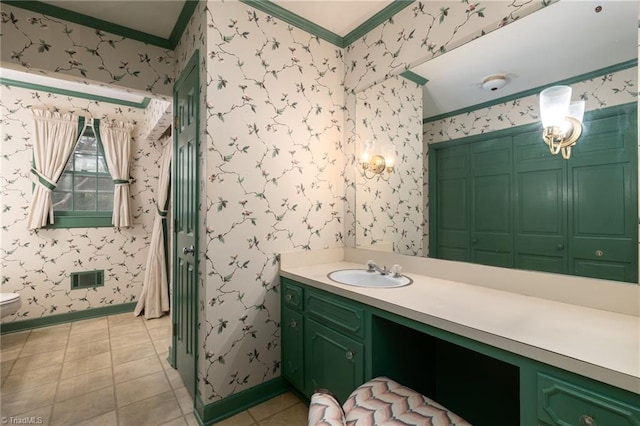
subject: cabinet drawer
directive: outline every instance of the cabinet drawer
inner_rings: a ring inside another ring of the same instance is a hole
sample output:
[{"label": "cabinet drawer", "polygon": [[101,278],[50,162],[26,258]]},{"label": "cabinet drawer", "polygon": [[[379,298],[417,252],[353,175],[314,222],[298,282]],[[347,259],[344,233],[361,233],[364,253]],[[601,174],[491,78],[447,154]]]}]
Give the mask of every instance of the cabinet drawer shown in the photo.
[{"label": "cabinet drawer", "polygon": [[363,338],[364,336],[364,310],[360,307],[343,299],[333,296],[308,290],[305,299],[306,312],[311,316],[317,319],[322,323],[334,329]]},{"label": "cabinet drawer", "polygon": [[640,407],[629,405],[564,381],[542,374],[538,374],[538,418],[546,424],[564,426],[640,426]]},{"label": "cabinet drawer", "polygon": [[300,311],[303,309],[303,288],[299,286],[294,284],[290,280],[282,279],[282,291],[283,303],[288,307],[296,309]]}]

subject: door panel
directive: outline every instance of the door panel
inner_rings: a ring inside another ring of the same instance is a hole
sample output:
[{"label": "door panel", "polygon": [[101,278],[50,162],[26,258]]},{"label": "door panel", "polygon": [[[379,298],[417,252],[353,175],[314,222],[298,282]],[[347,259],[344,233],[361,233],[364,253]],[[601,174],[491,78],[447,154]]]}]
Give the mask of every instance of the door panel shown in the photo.
[{"label": "door panel", "polygon": [[282,355],[283,361],[282,370],[283,376],[301,391],[304,391],[303,350],[304,346],[303,335],[303,316],[283,306],[282,311],[282,320],[281,324],[282,334]]},{"label": "door panel", "polygon": [[[195,396],[195,366],[197,355],[197,291],[198,269],[197,242],[198,204],[198,98],[199,80],[197,62],[192,60],[185,69],[174,89],[174,110],[176,119],[174,129],[174,238],[174,313],[173,318],[175,330],[174,341],[175,365],[186,387]],[[196,51],[194,58],[198,59]]]},{"label": "door panel", "polygon": [[315,389],[320,388],[330,389],[338,398],[339,402],[344,403],[351,392],[364,381],[364,348],[363,344],[345,336],[311,319],[306,319],[304,335],[305,343],[305,367],[307,382],[304,389],[309,397]]},{"label": "door panel", "polygon": [[553,156],[541,139],[540,130],[514,135],[514,149],[516,185],[515,222],[515,268],[560,273],[568,273],[567,215],[567,189],[565,160],[559,155]]},{"label": "door panel", "polygon": [[430,246],[436,248],[434,255],[438,258],[451,260],[470,261],[469,242],[470,229],[469,216],[469,187],[470,175],[469,150],[467,146],[444,149],[438,152],[436,160],[436,192],[434,201],[436,210],[437,235],[435,239],[436,243]]},{"label": "door panel", "polygon": [[471,214],[471,224],[473,230],[471,240],[471,258],[473,262],[496,266],[513,267],[513,229],[512,225],[513,205],[512,142],[510,137],[492,139],[472,144],[473,178],[471,188],[472,209]]}]

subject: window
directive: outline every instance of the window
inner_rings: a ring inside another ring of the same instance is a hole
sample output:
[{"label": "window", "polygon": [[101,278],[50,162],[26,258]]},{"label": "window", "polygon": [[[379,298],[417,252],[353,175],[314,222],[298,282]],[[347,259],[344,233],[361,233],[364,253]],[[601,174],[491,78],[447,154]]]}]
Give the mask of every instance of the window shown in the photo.
[{"label": "window", "polygon": [[112,178],[108,171],[103,149],[96,137],[93,127],[87,126],[84,130],[52,194],[55,224],[49,226],[55,228],[98,227],[112,226],[111,221],[113,207],[114,185]]}]

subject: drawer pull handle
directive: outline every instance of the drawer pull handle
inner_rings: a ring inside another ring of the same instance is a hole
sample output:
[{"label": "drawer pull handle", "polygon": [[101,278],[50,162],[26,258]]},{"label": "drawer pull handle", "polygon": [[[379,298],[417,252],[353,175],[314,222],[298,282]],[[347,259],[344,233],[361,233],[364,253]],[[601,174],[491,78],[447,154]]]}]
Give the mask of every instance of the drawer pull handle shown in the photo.
[{"label": "drawer pull handle", "polygon": [[598,257],[602,257],[604,254],[605,253],[601,250],[597,250],[596,249],[595,254]]},{"label": "drawer pull handle", "polygon": [[350,350],[346,352],[345,356],[347,360],[352,360],[354,358],[355,354],[353,351]]},{"label": "drawer pull handle", "polygon": [[297,328],[298,326],[298,325],[297,321],[293,320],[291,320],[289,324],[290,327],[293,328]]},{"label": "drawer pull handle", "polygon": [[595,419],[591,416],[587,415],[582,415],[580,418],[580,424],[584,426],[597,426]]},{"label": "drawer pull handle", "polygon": [[563,250],[564,249],[564,245],[561,243],[557,245],[557,249],[559,250]]},{"label": "drawer pull handle", "polygon": [[292,296],[291,294],[287,294],[285,297],[286,301],[290,302],[292,300]]}]

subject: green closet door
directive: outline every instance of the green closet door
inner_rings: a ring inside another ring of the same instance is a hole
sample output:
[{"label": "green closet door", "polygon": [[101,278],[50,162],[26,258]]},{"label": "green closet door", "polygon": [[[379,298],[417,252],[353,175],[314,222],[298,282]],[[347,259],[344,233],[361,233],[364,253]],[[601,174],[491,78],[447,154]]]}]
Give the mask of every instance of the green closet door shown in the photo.
[{"label": "green closet door", "polygon": [[503,137],[471,144],[471,152],[473,176],[471,187],[472,206],[471,211],[471,260],[476,263],[505,267],[513,267],[513,209],[512,144],[511,137]]},{"label": "green closet door", "polygon": [[459,146],[438,150],[436,158],[436,196],[434,201],[436,210],[436,226],[435,257],[443,259],[461,261],[470,261],[470,229],[469,212],[470,208],[469,191],[470,169],[469,158],[470,146]]},{"label": "green closet door", "polygon": [[515,216],[515,268],[557,273],[568,273],[567,217],[567,197],[566,162],[561,155],[553,156],[541,139],[541,129],[514,135],[515,178],[516,191]]},{"label": "green closet door", "polygon": [[571,272],[576,275],[623,281],[637,282],[638,275],[637,252],[638,243],[637,176],[637,121],[634,109],[621,114],[585,122],[585,130],[568,163],[572,202],[569,206],[570,212],[570,239],[571,255],[569,260]]}]

